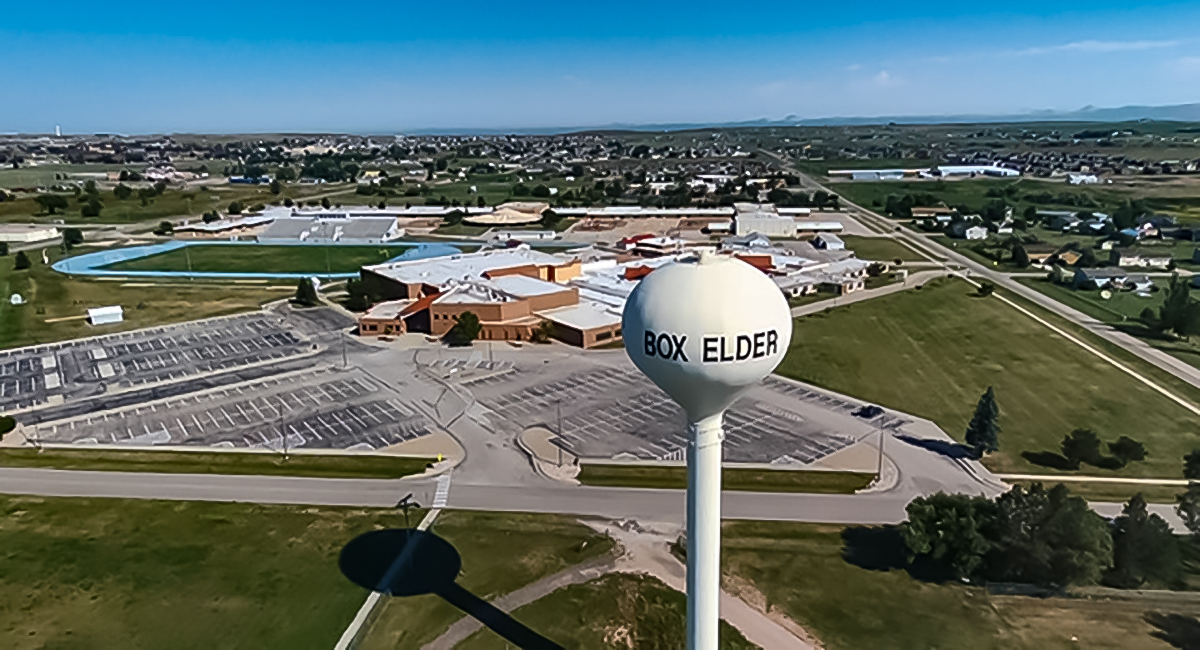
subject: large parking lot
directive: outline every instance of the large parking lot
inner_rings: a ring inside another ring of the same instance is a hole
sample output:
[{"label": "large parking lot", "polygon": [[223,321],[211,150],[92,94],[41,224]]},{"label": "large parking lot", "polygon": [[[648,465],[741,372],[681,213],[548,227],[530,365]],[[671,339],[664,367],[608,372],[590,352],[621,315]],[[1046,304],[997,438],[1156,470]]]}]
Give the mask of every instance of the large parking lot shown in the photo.
[{"label": "large parking lot", "polygon": [[33,434],[41,441],[62,443],[155,445],[172,444],[282,449],[285,430],[288,448],[376,449],[416,438],[429,432],[430,423],[418,406],[405,400],[375,379],[361,371],[310,370],[129,407],[40,425]]},{"label": "large parking lot", "polygon": [[[633,368],[593,367],[521,388],[514,381],[496,381],[472,387],[483,404],[517,429],[541,424],[556,431],[561,427],[560,444],[579,457],[624,460],[683,460],[686,449],[686,419],[681,409]],[[893,424],[887,415],[866,422],[849,414],[859,406],[781,379],[773,379],[756,388],[730,408],[725,417],[725,460],[734,462],[800,465],[811,463],[870,435],[878,429]]]},{"label": "large parking lot", "polygon": [[58,399],[98,395],[110,390],[179,380],[210,373],[290,358],[312,350],[312,345],[282,325],[278,318],[263,314],[252,314],[103,336],[0,352],[0,410],[12,410],[33,407]]}]

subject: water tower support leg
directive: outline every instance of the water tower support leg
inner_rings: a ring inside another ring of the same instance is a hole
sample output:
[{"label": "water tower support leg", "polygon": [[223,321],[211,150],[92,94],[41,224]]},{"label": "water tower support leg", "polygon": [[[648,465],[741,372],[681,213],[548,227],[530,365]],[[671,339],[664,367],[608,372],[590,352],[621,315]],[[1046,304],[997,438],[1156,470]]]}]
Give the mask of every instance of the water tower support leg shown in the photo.
[{"label": "water tower support leg", "polygon": [[718,414],[691,425],[688,453],[687,522],[687,650],[717,650],[718,642],[720,580],[721,498],[721,472],[723,431],[722,426],[723,414]]}]

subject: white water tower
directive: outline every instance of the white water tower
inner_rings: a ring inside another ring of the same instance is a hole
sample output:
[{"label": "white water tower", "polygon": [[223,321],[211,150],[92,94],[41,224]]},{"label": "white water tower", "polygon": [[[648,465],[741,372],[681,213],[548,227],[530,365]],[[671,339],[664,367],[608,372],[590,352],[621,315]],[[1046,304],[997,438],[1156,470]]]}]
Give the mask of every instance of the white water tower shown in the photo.
[{"label": "white water tower", "polygon": [[687,508],[687,634],[689,650],[717,650],[718,644],[720,578],[721,472],[724,411],[748,389],[761,381],[777,367],[790,345],[792,329],[790,309],[781,292],[764,273],[735,258],[702,253],[698,257],[676,261],[651,272],[632,292],[624,308],[622,329],[626,350],[637,367],[685,410],[689,421]]}]

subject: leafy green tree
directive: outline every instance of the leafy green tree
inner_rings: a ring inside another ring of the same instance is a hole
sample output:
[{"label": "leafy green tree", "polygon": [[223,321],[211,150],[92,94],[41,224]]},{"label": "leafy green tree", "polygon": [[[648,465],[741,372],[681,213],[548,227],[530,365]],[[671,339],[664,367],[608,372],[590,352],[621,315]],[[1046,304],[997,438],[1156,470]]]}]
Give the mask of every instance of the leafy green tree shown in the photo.
[{"label": "leafy green tree", "polygon": [[99,217],[103,206],[95,194],[89,195],[89,196],[86,204],[81,209],[81,217]]},{"label": "leafy green tree", "polygon": [[537,184],[531,191],[531,196],[539,198],[547,198],[551,196],[549,188],[542,184]]},{"label": "leafy green tree", "polygon": [[346,285],[347,297],[346,307],[351,310],[356,311],[365,311],[369,309],[372,301],[363,281],[360,279],[353,278],[348,280]]},{"label": "leafy green tree", "polygon": [[446,213],[442,220],[447,224],[452,226],[461,224],[463,222],[464,214],[463,210],[453,209]]},{"label": "leafy green tree", "polygon": [[512,192],[513,196],[520,197],[529,196],[531,192],[530,188],[523,183],[518,183],[513,187]]},{"label": "leafy green tree", "polygon": [[14,270],[23,270],[31,268],[31,262],[25,251],[18,251],[15,257],[14,264]]},{"label": "leafy green tree", "polygon": [[477,339],[482,329],[482,326],[477,316],[473,312],[467,311],[454,318],[455,323],[446,334],[444,338],[447,343],[452,346],[467,346]]},{"label": "leafy green tree", "polygon": [[1094,512],[1083,498],[1070,495],[1069,491],[1062,483],[1046,491],[1039,482],[1026,487],[1015,486],[996,500],[996,513],[990,533],[994,551],[989,557],[989,577],[997,580],[1053,586],[1095,582],[1109,565],[1112,554],[1112,542],[1106,521]]},{"label": "leafy green tree", "polygon": [[299,281],[293,301],[300,306],[310,307],[319,304],[320,300],[315,286],[311,278],[304,278]]},{"label": "leafy green tree", "polygon": [[160,235],[169,235],[173,234],[173,224],[169,221],[162,221],[154,231],[155,234]]},{"label": "leafy green tree", "polygon": [[62,232],[62,239],[68,250],[73,247],[83,243],[84,241],[84,236],[82,232],[79,228],[65,228]]},{"label": "leafy green tree", "polygon": [[558,213],[552,209],[546,209],[541,215],[540,224],[544,227],[551,230],[557,229],[561,223],[563,218]]},{"label": "leafy green tree", "polygon": [[1123,466],[1131,462],[1144,460],[1147,454],[1144,445],[1128,436],[1121,435],[1116,442],[1108,443],[1109,453]]},{"label": "leafy green tree", "polygon": [[133,189],[123,183],[119,183],[112,191],[113,195],[119,200],[125,200],[131,197],[133,193]]},{"label": "leafy green tree", "polygon": [[229,204],[227,212],[231,215],[237,215],[242,213],[245,208],[242,202],[235,200]]},{"label": "leafy green tree", "polygon": [[279,180],[278,179],[270,181],[272,182],[269,185],[269,191],[273,194],[278,195],[282,191],[282,187]]},{"label": "leafy green tree", "polygon": [[55,194],[44,194],[36,197],[35,201],[42,209],[46,213],[50,215],[56,214],[56,210],[64,210],[69,207],[69,203],[66,197]]},{"label": "leafy green tree", "polygon": [[276,170],[275,179],[279,182],[285,182],[294,181],[296,178],[296,174],[293,168],[284,166],[286,167],[281,167]]},{"label": "leafy green tree", "polygon": [[1183,476],[1190,480],[1200,480],[1200,449],[1195,449],[1184,456]]},{"label": "leafy green tree", "polygon": [[217,221],[221,219],[220,215],[214,209],[213,211],[206,213],[202,215],[202,219],[204,223],[211,223]]},{"label": "leafy green tree", "polygon": [[326,209],[329,209],[332,205],[328,197],[325,197],[321,199],[321,206]]},{"label": "leafy green tree", "polygon": [[940,562],[949,567],[959,578],[970,578],[980,574],[987,554],[991,551],[992,545],[985,535],[995,515],[995,504],[987,498],[958,494],[939,493],[926,497],[919,497],[908,504],[906,510],[908,517],[901,529],[910,557],[925,556]]},{"label": "leafy green tree", "polygon": [[8,242],[0,242],[0,257],[7,256],[9,253],[9,246]]},{"label": "leafy green tree", "polygon": [[1168,523],[1159,516],[1148,512],[1146,501],[1139,492],[1126,504],[1121,515],[1115,519],[1112,533],[1113,543],[1113,567],[1108,577],[1110,583],[1123,588],[1138,588],[1148,581],[1152,581],[1168,585],[1178,581],[1181,563],[1177,541]]},{"label": "leafy green tree", "polygon": [[968,425],[965,436],[966,443],[971,447],[976,458],[981,458],[984,454],[994,452],[999,449],[998,437],[1001,429],[998,422],[999,412],[993,387],[989,386],[978,402],[973,415]]},{"label": "leafy green tree", "polygon": [[1084,428],[1077,428],[1065,436],[1061,444],[1062,455],[1066,458],[1068,465],[1071,469],[1078,469],[1082,461],[1092,465],[1098,465],[1102,459],[1100,438],[1091,430]]},{"label": "leafy green tree", "polygon": [[1190,481],[1185,492],[1177,496],[1176,512],[1193,536],[1200,537],[1200,483]]},{"label": "leafy green tree", "polygon": [[1190,289],[1187,282],[1181,278],[1177,274],[1173,274],[1162,305],[1159,312],[1159,321],[1163,330],[1177,332],[1180,327],[1184,325],[1190,300]]}]

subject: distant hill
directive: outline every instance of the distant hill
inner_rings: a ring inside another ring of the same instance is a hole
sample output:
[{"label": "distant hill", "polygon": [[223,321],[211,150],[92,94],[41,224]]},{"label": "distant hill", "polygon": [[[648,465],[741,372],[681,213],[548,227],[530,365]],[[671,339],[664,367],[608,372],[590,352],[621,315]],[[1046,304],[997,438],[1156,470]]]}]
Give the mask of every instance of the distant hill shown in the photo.
[{"label": "distant hill", "polygon": [[838,126],[884,124],[888,123],[907,124],[1058,122],[1120,122],[1146,120],[1163,121],[1200,122],[1200,102],[1165,106],[1140,106],[1134,105],[1111,108],[1100,108],[1089,106],[1073,111],[1037,111],[1015,114],[979,114],[833,117],[800,119],[792,116],[777,120],[763,119],[733,122],[666,123],[640,124],[618,123],[601,126],[554,127],[499,129],[424,129],[405,132],[415,135],[452,134],[478,135],[493,134],[515,134],[538,135],[588,131],[675,131],[710,128],[723,128],[789,126]]}]

